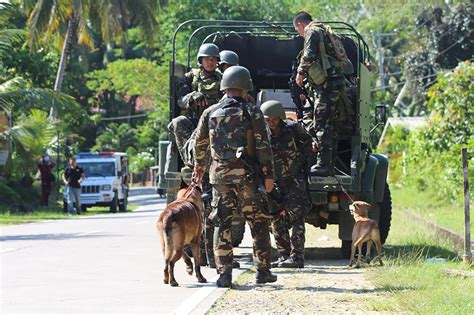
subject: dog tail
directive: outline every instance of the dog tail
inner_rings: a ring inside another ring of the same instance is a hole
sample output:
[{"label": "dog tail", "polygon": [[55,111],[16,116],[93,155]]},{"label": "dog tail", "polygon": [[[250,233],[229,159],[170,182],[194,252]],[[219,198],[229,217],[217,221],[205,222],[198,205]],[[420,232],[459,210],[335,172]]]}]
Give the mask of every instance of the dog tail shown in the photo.
[{"label": "dog tail", "polygon": [[162,225],[162,233],[161,237],[163,238],[163,251],[165,259],[165,261],[169,260],[171,258],[174,246],[173,247],[172,226],[173,222],[172,218],[171,213],[167,213],[163,218]]},{"label": "dog tail", "polygon": [[358,247],[356,246],[360,245],[358,244],[363,241],[365,237],[365,236],[366,235],[362,236],[354,242],[354,246]]}]

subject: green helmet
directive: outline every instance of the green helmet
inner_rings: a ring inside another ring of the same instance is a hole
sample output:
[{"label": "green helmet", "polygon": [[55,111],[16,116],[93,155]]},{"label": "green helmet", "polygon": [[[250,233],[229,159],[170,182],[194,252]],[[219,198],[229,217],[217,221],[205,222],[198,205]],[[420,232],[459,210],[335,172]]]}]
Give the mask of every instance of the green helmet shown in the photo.
[{"label": "green helmet", "polygon": [[209,43],[207,43],[200,46],[197,57],[198,62],[201,63],[201,57],[215,57],[219,60],[220,59],[219,52],[219,48],[215,44]]},{"label": "green helmet", "polygon": [[260,106],[260,109],[265,117],[278,118],[285,120],[286,118],[285,112],[283,106],[280,102],[274,100],[270,100],[265,102]]},{"label": "green helmet", "polygon": [[249,91],[253,90],[253,84],[250,73],[246,67],[240,66],[233,66],[225,71],[222,77],[220,88],[223,90],[230,88],[240,89]]},{"label": "green helmet", "polygon": [[239,57],[235,52],[228,50],[224,50],[219,53],[220,57],[220,64],[227,64],[232,65],[234,66],[239,64]]}]

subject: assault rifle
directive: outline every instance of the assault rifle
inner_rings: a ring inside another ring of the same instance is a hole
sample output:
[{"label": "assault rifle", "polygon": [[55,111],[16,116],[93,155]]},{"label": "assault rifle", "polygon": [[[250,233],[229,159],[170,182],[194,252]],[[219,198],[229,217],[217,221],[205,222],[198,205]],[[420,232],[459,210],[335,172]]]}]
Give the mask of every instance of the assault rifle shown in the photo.
[{"label": "assault rifle", "polygon": [[304,106],[305,104],[301,101],[300,96],[300,95],[304,95],[309,102],[314,108],[314,104],[313,104],[308,92],[304,87],[300,87],[296,82],[297,71],[298,67],[298,63],[295,61],[293,61],[292,66],[292,74],[289,81],[289,85],[291,96],[292,99],[296,107],[297,117],[299,119],[303,118],[303,115],[305,110]]}]

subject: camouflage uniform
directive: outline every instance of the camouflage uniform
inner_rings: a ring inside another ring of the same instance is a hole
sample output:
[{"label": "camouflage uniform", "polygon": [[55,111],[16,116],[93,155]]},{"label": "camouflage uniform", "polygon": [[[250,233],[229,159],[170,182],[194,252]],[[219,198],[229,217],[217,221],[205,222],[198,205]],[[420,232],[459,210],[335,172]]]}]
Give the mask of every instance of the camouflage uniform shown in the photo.
[{"label": "camouflage uniform", "polygon": [[307,74],[312,64],[316,62],[323,63],[320,48],[320,42],[323,41],[326,50],[330,68],[326,69],[327,75],[326,81],[321,85],[312,84],[310,79],[310,85],[317,100],[314,111],[314,126],[312,126],[311,134],[316,137],[319,146],[318,161],[318,165],[334,165],[337,146],[337,133],[336,126],[339,108],[344,96],[346,85],[343,73],[335,64],[334,53],[332,50],[332,46],[328,44],[327,36],[323,35],[324,31],[319,23],[312,22],[305,27],[304,46],[301,56],[298,69],[298,73],[303,74]]},{"label": "camouflage uniform", "polygon": [[205,108],[195,105],[190,105],[193,95],[199,92],[205,95],[209,105],[216,104],[222,96],[219,87],[222,75],[217,69],[213,74],[209,74],[199,68],[186,73],[178,92],[181,97],[178,100],[178,104],[181,109],[181,115],[173,119],[168,126],[170,133],[171,143],[175,144],[184,163],[189,166],[193,165],[192,151],[195,135],[193,134],[200,116]]},{"label": "camouflage uniform", "polygon": [[[287,216],[280,216],[274,219],[272,223],[273,233],[279,253],[281,257],[293,257],[298,260],[304,260],[304,248],[305,234],[304,217],[310,205],[307,188],[307,176],[310,164],[313,158],[313,154],[311,150],[312,144],[312,137],[297,123],[288,120],[284,121],[280,121],[280,130],[279,134],[271,133],[271,145],[274,159],[276,183],[280,188],[284,198],[283,202],[277,208],[285,210]],[[292,234],[290,239],[289,229],[292,228]]]},{"label": "camouflage uniform", "polygon": [[207,171],[206,158],[209,147],[211,152],[210,175],[210,182],[213,186],[213,211],[216,215],[214,222],[219,221],[214,236],[214,252],[218,273],[231,273],[233,254],[231,236],[232,215],[235,209],[241,209],[243,215],[249,224],[254,242],[254,256],[256,257],[258,270],[269,270],[271,249],[269,231],[269,216],[256,207],[254,196],[256,188],[255,184],[247,178],[251,171],[241,155],[247,148],[247,131],[252,128],[254,136],[256,156],[265,177],[273,178],[273,166],[272,155],[264,120],[261,112],[241,97],[230,97],[204,111],[198,124],[195,147],[195,171]]}]

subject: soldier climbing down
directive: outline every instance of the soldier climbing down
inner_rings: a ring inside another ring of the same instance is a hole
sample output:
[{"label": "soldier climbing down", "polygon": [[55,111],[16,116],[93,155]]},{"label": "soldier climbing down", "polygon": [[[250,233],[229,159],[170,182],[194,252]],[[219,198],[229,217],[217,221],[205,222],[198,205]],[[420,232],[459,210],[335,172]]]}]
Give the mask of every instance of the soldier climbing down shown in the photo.
[{"label": "soldier climbing down", "polygon": [[330,39],[330,29],[321,23],[312,20],[311,16],[305,12],[300,12],[295,16],[293,21],[294,27],[300,36],[304,38],[304,47],[300,55],[300,62],[297,71],[296,82],[299,86],[303,86],[303,80],[306,78],[310,87],[314,94],[314,98],[319,101],[315,104],[313,119],[314,124],[311,130],[312,136],[317,139],[319,150],[317,157],[317,163],[311,169],[311,173],[316,176],[331,176],[335,174],[334,168],[338,142],[338,137],[336,125],[340,109],[344,106],[344,102],[348,101],[346,89],[346,81],[343,72],[348,65],[347,55],[344,59],[345,52],[343,46]]}]

